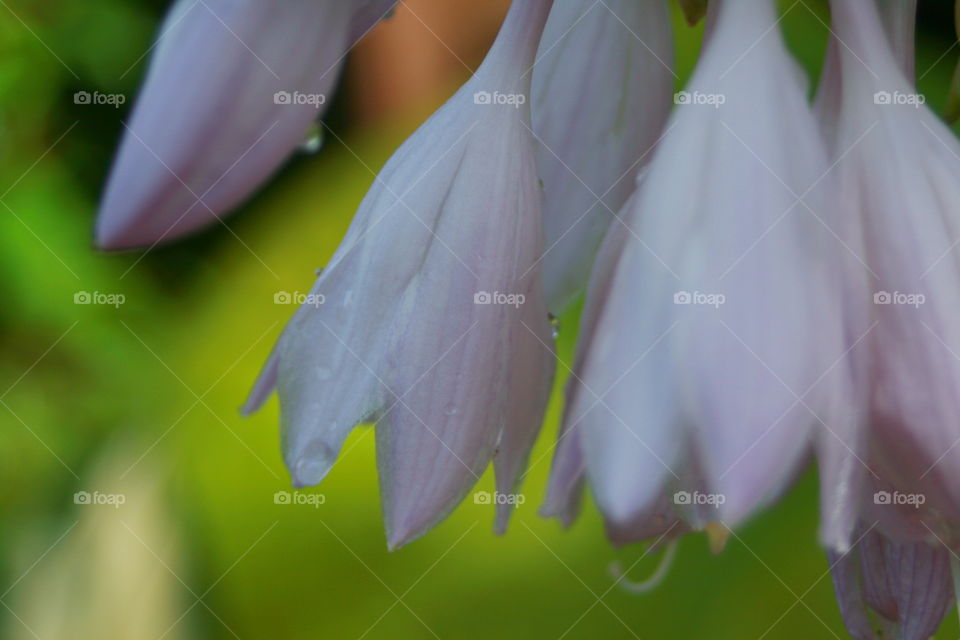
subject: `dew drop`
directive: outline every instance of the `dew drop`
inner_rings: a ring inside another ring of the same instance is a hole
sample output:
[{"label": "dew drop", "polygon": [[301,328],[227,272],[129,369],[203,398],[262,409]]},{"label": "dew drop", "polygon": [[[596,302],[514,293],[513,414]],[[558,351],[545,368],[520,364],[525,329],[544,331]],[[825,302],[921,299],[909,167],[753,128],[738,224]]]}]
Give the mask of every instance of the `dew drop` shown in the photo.
[{"label": "dew drop", "polygon": [[444,408],[444,413],[449,416],[453,416],[459,414],[459,409],[454,403],[448,403]]},{"label": "dew drop", "polygon": [[323,129],[319,123],[313,123],[308,130],[304,139],[299,146],[300,151],[307,154],[312,154],[316,153],[323,147],[324,141]]},{"label": "dew drop", "polygon": [[548,321],[552,328],[552,335],[553,339],[557,339],[559,335],[560,331],[560,321],[558,317],[552,313],[548,313]]}]

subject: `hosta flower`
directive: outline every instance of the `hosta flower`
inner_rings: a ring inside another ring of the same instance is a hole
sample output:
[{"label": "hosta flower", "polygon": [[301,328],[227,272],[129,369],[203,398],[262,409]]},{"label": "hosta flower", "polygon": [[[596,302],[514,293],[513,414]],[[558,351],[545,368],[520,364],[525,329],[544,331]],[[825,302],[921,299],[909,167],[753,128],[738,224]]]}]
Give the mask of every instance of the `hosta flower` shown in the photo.
[{"label": "hosta flower", "polygon": [[[284,460],[297,487],[316,484],[330,472],[348,435],[359,423],[374,422],[387,541],[393,549],[423,534],[457,505],[492,460],[497,481],[496,529],[505,529],[549,395],[555,365],[548,309],[563,310],[589,285],[543,514],[572,522],[588,485],[615,544],[672,538],[692,530],[707,530],[716,549],[727,531],[779,496],[815,454],[821,482],[821,534],[845,622],[856,639],[926,639],[937,629],[954,595],[951,558],[960,537],[960,145],[913,87],[915,0],[831,0],[833,23],[817,97],[810,105],[806,78],[784,45],[774,0],[680,0],[691,25],[706,16],[703,51],[686,89],[672,95],[672,42],[665,0],[516,0],[480,69],[390,159],[363,201],[344,240],[281,336],[244,410],[252,411],[278,390]],[[121,248],[173,238],[210,223],[244,198],[283,161],[321,111],[345,50],[394,3],[390,0],[292,0],[282,3],[179,0],[170,16],[108,187],[97,235],[101,246]]]},{"label": "hosta flower", "polygon": [[216,221],[244,199],[270,176],[301,142],[331,96],[346,50],[392,7],[394,0],[201,0],[177,0],[160,33],[143,89],[125,131],[103,199],[96,230],[96,245],[108,249],[122,249],[171,240]]},{"label": "hosta flower", "polygon": [[716,0],[715,22],[696,70],[630,203],[609,231],[591,279],[573,379],[570,386],[549,511],[568,514],[572,500],[562,489],[577,487],[577,459],[616,540],[641,539],[670,525],[676,513],[698,528],[715,519],[733,525],[782,491],[804,459],[818,416],[833,406],[818,385],[843,352],[839,320],[828,310],[837,308],[838,295],[825,271],[837,246],[820,221],[819,179],[827,170],[826,153],[805,95],[806,87],[777,30],[773,3]]},{"label": "hosta flower", "polygon": [[[960,144],[932,112],[901,70],[873,6],[834,0],[836,36],[848,46],[838,48],[842,94],[835,154],[843,155],[836,168],[848,242],[861,259],[851,263],[852,277],[867,281],[859,297],[850,301],[850,317],[861,324],[853,330],[872,329],[852,355],[868,402],[860,432],[850,445],[862,453],[873,474],[863,465],[853,466],[874,490],[888,485],[904,492],[925,495],[925,506],[941,516],[929,523],[939,534],[956,539],[960,513],[960,488],[952,480],[960,469],[960,429],[953,418],[960,407],[956,389],[960,387],[960,333],[952,319],[960,305],[960,259],[955,249],[960,233]],[[899,534],[930,538],[930,532],[903,522]],[[851,509],[858,508],[854,496]]]},{"label": "hosta flower", "polygon": [[[529,73],[551,1],[531,0],[513,4],[495,43],[477,73],[394,154],[363,201],[348,234],[282,336],[250,403],[253,409],[276,382],[281,405],[284,456],[296,487],[318,483],[332,467],[346,436],[360,422],[375,421],[382,499],[390,546],[397,547],[422,533],[445,515],[460,501],[493,457],[499,491],[512,494],[542,420],[553,371],[552,337],[536,262],[543,249],[538,185],[529,120]],[[503,528],[511,504],[498,505],[498,525]]]},{"label": "hosta flower", "polygon": [[544,187],[544,219],[547,249],[544,258],[544,284],[549,307],[557,313],[580,293],[587,280],[594,255],[611,220],[633,190],[637,173],[650,157],[653,145],[661,134],[671,103],[673,81],[671,36],[666,0],[615,0],[599,3],[582,0],[564,0],[552,11],[540,45],[539,59],[533,73],[533,122],[537,140],[537,162]]},{"label": "hosta flower", "polygon": [[[849,263],[847,279],[857,287],[846,303],[849,331],[865,337],[851,353],[862,412],[856,428],[842,442],[823,447],[827,472],[842,465],[846,468],[841,481],[824,486],[828,501],[832,493],[836,512],[845,514],[848,527],[873,528],[887,552],[883,557],[861,551],[859,574],[850,558],[834,567],[834,579],[848,626],[857,638],[874,638],[873,632],[863,630],[864,604],[898,627],[899,638],[928,638],[938,626],[951,595],[945,546],[960,544],[960,491],[955,480],[960,469],[960,430],[955,419],[960,407],[960,333],[954,320],[960,304],[960,259],[954,250],[960,237],[960,143],[929,109],[912,84],[912,41],[898,29],[912,20],[913,3],[885,4],[883,21],[872,3],[833,0],[836,64],[833,83],[825,90],[839,93],[823,99],[836,105],[835,150],[838,192],[836,200],[844,216],[841,233],[857,258]],[[854,535],[849,530],[833,545],[845,551]],[[882,576],[890,593],[875,593]]]}]

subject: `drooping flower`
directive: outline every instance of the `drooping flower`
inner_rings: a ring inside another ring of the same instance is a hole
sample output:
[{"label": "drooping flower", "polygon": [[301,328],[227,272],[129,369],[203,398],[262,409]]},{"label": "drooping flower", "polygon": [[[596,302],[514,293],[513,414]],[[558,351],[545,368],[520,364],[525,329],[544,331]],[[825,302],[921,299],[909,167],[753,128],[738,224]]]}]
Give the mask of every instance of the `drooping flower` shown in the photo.
[{"label": "drooping flower", "polygon": [[802,463],[821,415],[835,410],[834,394],[821,384],[844,351],[839,320],[834,315],[840,296],[827,271],[837,246],[821,221],[820,179],[827,169],[826,153],[805,95],[805,83],[781,40],[772,3],[716,0],[711,33],[687,90],[678,95],[676,110],[631,201],[609,231],[592,274],[547,511],[569,516],[582,472],[616,542],[642,539],[670,527],[678,515],[697,528],[717,519],[732,526],[784,489]]},{"label": "drooping flower", "polygon": [[[859,296],[847,302],[847,317],[857,324],[850,331],[867,335],[851,355],[867,403],[860,429],[848,446],[867,462],[850,467],[861,477],[865,496],[851,494],[847,507],[852,512],[873,511],[872,492],[888,488],[923,496],[931,518],[926,524],[952,544],[960,541],[960,490],[952,480],[960,469],[960,429],[954,419],[960,409],[960,358],[960,332],[952,321],[960,304],[960,256],[955,250],[960,234],[960,146],[952,134],[926,106],[894,55],[874,6],[834,0],[834,28],[845,47],[838,47],[842,95],[835,146],[838,199],[845,218],[842,234],[859,259],[851,264],[849,278],[867,281]],[[914,539],[931,540],[931,532],[902,518],[893,518],[885,532]]]},{"label": "drooping flower", "polygon": [[104,249],[124,249],[168,241],[215,222],[257,189],[302,142],[332,94],[346,50],[394,5],[395,0],[289,0],[279,3],[266,0],[177,0],[160,33],[145,83],[124,134],[104,195],[96,230],[96,244]]},{"label": "drooping flower", "polygon": [[[960,464],[957,391],[960,387],[960,334],[953,321],[960,304],[960,260],[954,250],[960,238],[960,145],[913,87],[912,21],[916,3],[871,3],[832,0],[835,42],[827,70],[833,80],[822,87],[820,103],[833,105],[824,113],[833,136],[838,210],[843,214],[838,230],[853,256],[845,272],[851,294],[844,302],[848,333],[863,336],[850,355],[854,371],[855,397],[862,408],[859,418],[841,440],[820,444],[821,474],[829,479],[823,485],[828,531],[825,541],[833,550],[832,574],[847,627],[856,638],[878,638],[867,610],[884,626],[893,628],[898,638],[924,639],[931,636],[947,611],[953,592],[949,579],[949,549],[960,544],[960,494],[955,481]],[[836,555],[849,549],[857,530],[871,532],[845,557]]]},{"label": "drooping flower", "polygon": [[[552,331],[543,299],[537,259],[543,251],[539,190],[533,154],[529,104],[530,70],[552,0],[514,2],[494,45],[476,74],[392,156],[365,198],[344,241],[285,330],[247,407],[253,410],[276,383],[280,399],[284,457],[296,487],[318,483],[331,468],[347,435],[359,422],[375,421],[382,500],[390,546],[395,548],[420,535],[455,507],[493,457],[499,491],[512,494],[542,420],[553,372]],[[511,504],[498,504],[498,528],[504,527]]]},{"label": "drooping flower", "polygon": [[616,0],[600,3],[572,0],[557,3],[548,21],[538,52],[538,61],[533,73],[533,125],[537,140],[537,163],[544,186],[544,221],[545,227],[544,284],[549,308],[555,312],[562,311],[583,289],[603,234],[634,188],[636,175],[649,159],[651,150],[662,132],[672,98],[672,41],[667,5],[664,0]]},{"label": "drooping flower", "polygon": [[[671,41],[664,0],[516,1],[489,56],[473,78],[394,154],[361,206],[346,238],[283,334],[245,408],[253,411],[276,386],[280,395],[284,458],[297,487],[317,483],[330,471],[348,434],[360,422],[374,422],[389,545],[396,548],[423,533],[455,507],[492,459],[500,495],[516,491],[542,419],[554,370],[547,307],[560,310],[576,297],[593,265],[574,371],[543,513],[571,522],[588,483],[616,544],[734,526],[781,493],[815,449],[821,477],[822,533],[844,619],[858,640],[888,636],[919,640],[931,636],[950,605],[950,552],[960,547],[960,426],[960,331],[954,321],[960,305],[960,146],[912,87],[916,0],[833,0],[834,28],[815,109],[806,104],[806,81],[784,46],[771,0],[679,0],[690,23],[707,16],[702,58],[669,123]],[[276,169],[320,111],[344,50],[394,2],[386,0],[191,5],[176,4],[107,191],[98,239],[112,249],[171,238],[215,220]],[[192,104],[161,99],[172,87],[199,95]],[[497,501],[496,528],[506,527],[512,501]]]}]

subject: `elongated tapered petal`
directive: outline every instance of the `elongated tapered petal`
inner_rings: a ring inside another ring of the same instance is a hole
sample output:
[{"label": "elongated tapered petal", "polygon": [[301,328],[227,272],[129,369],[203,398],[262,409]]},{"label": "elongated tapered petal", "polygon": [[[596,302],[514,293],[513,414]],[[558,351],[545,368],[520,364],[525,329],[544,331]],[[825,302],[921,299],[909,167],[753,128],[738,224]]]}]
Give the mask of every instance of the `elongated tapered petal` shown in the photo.
[{"label": "elongated tapered petal", "polygon": [[[285,458],[297,485],[317,483],[332,465],[346,435],[362,420],[375,420],[381,491],[389,544],[393,549],[419,536],[455,507],[495,455],[500,490],[513,490],[543,416],[553,372],[552,341],[537,263],[543,244],[538,187],[529,124],[528,73],[550,4],[548,0],[514,3],[495,44],[477,73],[392,156],[363,202],[346,237],[281,338],[276,351]],[[255,403],[272,376],[269,365],[251,400]]]},{"label": "elongated tapered petal", "polygon": [[144,85],[125,130],[100,209],[96,232],[96,245],[106,249],[123,249],[168,241],[217,221],[262,184],[300,143],[329,100],[347,47],[390,6],[382,1],[288,0],[284,1],[178,0],[162,27]]},{"label": "elongated tapered petal", "polygon": [[733,524],[782,490],[807,452],[811,431],[824,404],[816,384],[843,352],[840,328],[822,309],[838,308],[839,294],[826,278],[827,253],[839,249],[816,217],[825,215],[816,186],[827,167],[826,154],[805,97],[805,85],[781,40],[772,4],[718,1],[715,25],[687,91],[678,97],[678,105],[624,219],[627,229],[608,243],[615,252],[604,286],[592,280],[587,299],[587,322],[565,419],[580,428],[588,478],[601,510],[614,525],[632,523],[666,494],[682,489],[675,497],[694,524],[710,516]]},{"label": "elongated tapered petal", "polygon": [[616,0],[600,3],[583,0],[558,1],[552,11],[538,52],[539,60],[533,72],[533,125],[538,139],[537,161],[544,188],[544,215],[547,247],[544,259],[544,280],[549,308],[558,313],[578,295],[586,283],[595,254],[611,220],[633,190],[638,170],[650,160],[653,146],[662,133],[671,102],[673,81],[671,29],[665,0]]},{"label": "elongated tapered petal", "polygon": [[561,428],[553,457],[546,498],[539,512],[543,517],[557,517],[565,527],[570,525],[579,513],[585,481],[585,462],[579,430],[564,422]]},{"label": "elongated tapered petal", "polygon": [[530,452],[539,433],[551,392],[555,359],[551,326],[541,320],[549,315],[540,290],[524,293],[531,306],[527,311],[531,324],[524,323],[524,328],[532,335],[523,337],[516,344],[517,350],[513,353],[508,385],[509,403],[506,422],[493,459],[498,493],[509,497],[498,502],[495,529],[503,534],[517,499],[508,498],[517,494],[525,476]]}]

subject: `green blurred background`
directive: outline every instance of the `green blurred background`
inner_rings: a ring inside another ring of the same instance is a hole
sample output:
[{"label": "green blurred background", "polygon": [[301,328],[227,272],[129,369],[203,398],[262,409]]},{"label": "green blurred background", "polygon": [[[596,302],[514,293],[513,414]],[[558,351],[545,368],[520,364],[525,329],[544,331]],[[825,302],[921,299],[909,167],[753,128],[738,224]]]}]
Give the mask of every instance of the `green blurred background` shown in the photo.
[{"label": "green blurred background", "polygon": [[[278,450],[276,400],[252,418],[242,419],[237,410],[293,307],[273,303],[276,291],[305,291],[335,248],[377,169],[411,130],[462,82],[480,60],[506,2],[413,0],[393,18],[414,42],[434,42],[418,55],[438,62],[425,90],[396,94],[403,59],[377,61],[389,44],[359,46],[327,120],[335,134],[317,155],[299,156],[229,221],[182,243],[149,251],[106,256],[90,249],[93,218],[112,154],[145,69],[146,53],[168,3],[158,0],[0,0],[0,424],[0,637],[53,639],[466,638],[653,638],[768,639],[845,637],[823,554],[817,544],[816,476],[809,471],[783,501],[731,537],[724,552],[713,556],[702,533],[683,538],[673,567],[657,591],[638,597],[614,586],[607,567],[614,560],[632,564],[644,549],[611,549],[592,503],[569,531],[538,517],[560,410],[556,395],[524,488],[526,497],[505,537],[491,534],[492,508],[467,502],[433,532],[398,552],[387,553],[380,514],[371,429],[357,429],[327,481],[307,492],[325,496],[320,506],[275,504],[274,492],[291,490]],[[918,80],[932,107],[940,111],[957,56],[949,2],[922,1]],[[822,2],[784,2],[784,25],[790,45],[815,80],[827,33],[828,14]],[[702,29],[686,27],[674,5],[679,73],[684,79],[693,67]],[[73,104],[79,90],[128,95],[123,108]],[[562,318],[560,352],[571,364],[578,309]],[[120,307],[73,304],[81,291],[125,295]],[[124,505],[76,504],[75,493],[123,494]],[[456,54],[430,39],[443,34],[471,33]],[[647,556],[631,571],[638,580],[651,573],[659,559]],[[937,637],[959,636],[952,614]],[[470,13],[483,3],[486,22]],[[493,490],[489,473],[477,488]]]}]

